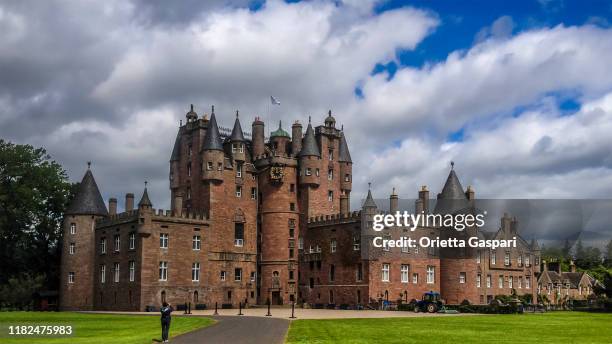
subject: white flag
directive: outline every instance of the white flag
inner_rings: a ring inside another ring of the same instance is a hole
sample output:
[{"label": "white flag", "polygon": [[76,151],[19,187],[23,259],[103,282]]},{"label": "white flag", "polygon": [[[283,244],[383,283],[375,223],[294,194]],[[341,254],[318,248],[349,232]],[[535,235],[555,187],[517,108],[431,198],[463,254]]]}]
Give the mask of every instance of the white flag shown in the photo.
[{"label": "white flag", "polygon": [[272,105],[279,105],[281,104],[280,101],[279,101],[272,96],[270,96]]}]

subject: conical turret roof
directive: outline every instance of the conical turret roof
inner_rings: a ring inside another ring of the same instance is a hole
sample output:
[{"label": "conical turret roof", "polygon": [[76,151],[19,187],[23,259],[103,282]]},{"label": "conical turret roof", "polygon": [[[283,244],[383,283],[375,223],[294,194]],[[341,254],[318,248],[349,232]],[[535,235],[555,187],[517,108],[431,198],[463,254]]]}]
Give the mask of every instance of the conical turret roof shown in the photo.
[{"label": "conical turret roof", "polygon": [[180,159],[181,138],[183,130],[184,129],[180,128],[177,134],[172,152],[170,161],[176,161],[180,160]]},{"label": "conical turret roof", "polygon": [[214,107],[212,112],[211,117],[208,123],[208,128],[204,140],[203,146],[203,150],[219,150],[223,151],[223,147],[220,133],[217,125],[216,118],[214,112]]},{"label": "conical turret roof", "polygon": [[377,206],[373,198],[370,187],[369,187],[367,196],[362,206],[362,208],[377,208]]},{"label": "conical turret roof", "polygon": [[233,129],[231,133],[230,140],[230,141],[235,142],[244,142],[245,140],[241,126],[238,115],[238,111],[236,111],[236,117]]},{"label": "conical turret roof", "polygon": [[342,162],[347,162],[352,163],[352,161],[349,150],[343,131],[341,133],[339,148],[339,161]]},{"label": "conical turret roof", "polygon": [[139,207],[145,206],[152,207],[152,203],[149,198],[147,188],[145,183],[145,186],[143,194],[138,204]]},{"label": "conical turret roof", "polygon": [[70,204],[66,212],[67,215],[100,215],[104,216],[108,215],[108,212],[101,195],[92,173],[90,169],[88,168],[79,186],[75,197]]},{"label": "conical turret roof", "polygon": [[309,123],[305,134],[303,140],[302,144],[302,148],[298,156],[315,156],[320,157],[320,153],[318,145],[315,138],[314,131],[311,124]]},{"label": "conical turret roof", "polygon": [[459,180],[454,170],[452,168],[441,192],[438,196],[439,199],[451,199],[456,200],[467,199],[467,198]]}]

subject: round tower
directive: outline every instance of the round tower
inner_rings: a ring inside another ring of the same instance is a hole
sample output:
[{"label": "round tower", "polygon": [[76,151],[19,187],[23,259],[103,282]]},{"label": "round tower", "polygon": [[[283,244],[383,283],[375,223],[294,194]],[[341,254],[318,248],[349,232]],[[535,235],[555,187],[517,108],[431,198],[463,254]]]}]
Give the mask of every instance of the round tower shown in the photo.
[{"label": "round tower", "polygon": [[321,155],[310,120],[303,139],[302,146],[300,153],[298,154],[300,166],[300,185],[305,185],[318,186],[320,183],[320,175]]},{"label": "round tower", "polygon": [[257,116],[252,124],[252,136],[253,152],[254,160],[261,156],[265,153],[264,132],[264,122]]},{"label": "round tower", "polygon": [[290,138],[289,134],[284,130],[282,128],[282,121],[279,121],[279,128],[275,131],[270,134],[270,143],[275,156],[284,156],[288,155]]},{"label": "round tower", "polygon": [[237,161],[244,162],[246,159],[246,149],[245,144],[246,140],[245,140],[239,119],[239,113],[240,112],[236,111],[236,117],[233,129],[231,133],[229,141],[231,145],[231,150],[233,159]]},{"label": "round tower", "polygon": [[98,188],[89,166],[79,186],[76,196],[70,204],[65,214],[63,226],[63,242],[61,262],[60,293],[60,310],[92,310],[94,301],[94,278],[96,274],[95,258],[96,246],[94,233],[96,220],[108,216],[108,212]]},{"label": "round tower", "polygon": [[213,106],[210,120],[209,120],[207,129],[202,148],[202,159],[203,163],[202,170],[202,180],[218,181],[223,181],[224,157],[224,152],[220,134],[217,124]]}]

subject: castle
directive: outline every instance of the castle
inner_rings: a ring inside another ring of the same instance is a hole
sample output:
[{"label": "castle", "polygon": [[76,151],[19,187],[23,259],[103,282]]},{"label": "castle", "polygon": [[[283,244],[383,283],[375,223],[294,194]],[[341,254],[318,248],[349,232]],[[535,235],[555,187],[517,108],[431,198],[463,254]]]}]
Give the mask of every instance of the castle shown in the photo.
[{"label": "castle", "polygon": [[[316,306],[340,306],[355,307],[389,301],[420,299],[424,291],[439,291],[448,303],[486,303],[496,295],[512,293],[536,295],[536,281],[540,269],[538,244],[520,239],[515,218],[503,216],[498,232],[491,233],[468,228],[464,233],[490,239],[519,238],[517,248],[463,252],[458,256],[446,256],[437,250],[375,249],[366,233],[379,209],[370,191],[359,212],[351,212],[352,162],[347,142],[330,111],[322,124],[313,129],[310,119],[305,132],[299,122],[292,123],[290,135],[280,124],[266,139],[263,121],[255,117],[251,134],[243,132],[238,112],[231,130],[218,126],[215,111],[198,117],[192,106],[178,132],[170,158],[169,180],[171,196],[171,210],[155,210],[146,188],[136,206],[133,193],[126,194],[124,212],[117,213],[117,198],[109,199],[107,209],[90,168],[86,171],[76,196],[65,213],[61,270],[60,308],[66,310],[122,310],[141,311],[158,307],[163,300],[176,304],[190,303],[195,307],[236,307],[240,304],[285,304],[296,302]],[[469,201],[475,198],[474,188],[464,189],[453,168],[436,200],[455,199]],[[414,211],[430,213],[429,190],[424,186],[419,192]],[[442,234],[440,228],[420,228],[417,232],[433,238]],[[389,198],[389,210],[397,211],[399,196],[393,192]],[[392,228],[384,234],[390,238],[399,237],[404,229]]]}]

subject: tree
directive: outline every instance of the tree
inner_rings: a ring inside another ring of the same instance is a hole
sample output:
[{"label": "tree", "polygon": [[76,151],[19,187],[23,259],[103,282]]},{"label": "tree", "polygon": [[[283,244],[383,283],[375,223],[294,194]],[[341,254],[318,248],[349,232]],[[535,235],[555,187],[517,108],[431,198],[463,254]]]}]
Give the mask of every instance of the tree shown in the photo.
[{"label": "tree", "polygon": [[563,249],[562,250],[562,254],[563,258],[568,259],[570,258],[571,248],[571,246],[568,240],[566,239],[564,243]]},{"label": "tree", "polygon": [[608,267],[612,267],[612,239],[611,239],[606,246],[605,259],[606,257],[606,266]]},{"label": "tree", "polygon": [[29,281],[38,281],[39,276],[46,276],[44,283],[48,288],[57,288],[59,273],[61,226],[63,214],[71,195],[71,186],[63,169],[57,162],[53,161],[43,148],[35,148],[29,145],[20,145],[0,140],[0,272],[0,287],[8,285],[12,278],[14,284],[22,280]]}]

